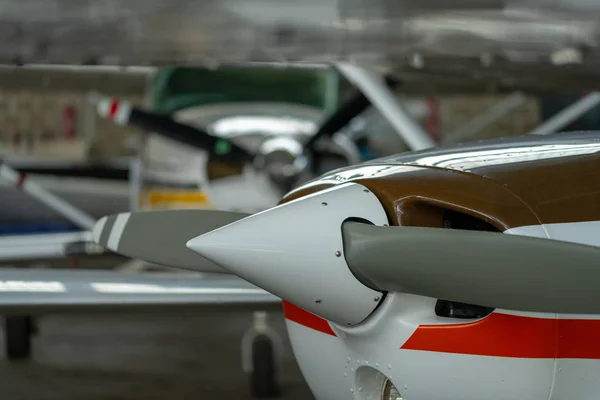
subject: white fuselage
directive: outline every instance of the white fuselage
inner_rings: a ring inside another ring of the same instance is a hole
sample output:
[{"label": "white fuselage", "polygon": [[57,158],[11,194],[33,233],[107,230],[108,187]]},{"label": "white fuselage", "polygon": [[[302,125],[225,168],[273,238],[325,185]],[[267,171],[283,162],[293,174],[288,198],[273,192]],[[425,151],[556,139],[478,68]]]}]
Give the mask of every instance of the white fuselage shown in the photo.
[{"label": "white fuselage", "polygon": [[[434,299],[402,294],[391,294],[365,325],[349,329],[330,324],[333,335],[287,318],[287,326],[295,354],[304,376],[317,399],[379,399],[372,390],[367,391],[365,381],[376,370],[390,379],[398,389],[405,400],[419,399],[442,400],[464,399],[469,400],[495,399],[500,400],[529,399],[533,400],[572,399],[596,399],[600,388],[598,380],[600,361],[600,347],[594,338],[600,333],[600,319],[587,319],[550,314],[520,313],[498,310],[478,322],[465,322],[435,316]],[[445,329],[435,332],[433,325],[446,325]]]},{"label": "white fuselage", "polygon": [[[287,326],[294,352],[306,380],[317,400],[354,400],[381,399],[381,375],[388,377],[396,387],[404,400],[526,400],[596,400],[600,392],[600,315],[574,315],[522,312],[496,309],[486,317],[470,320],[440,317],[435,314],[436,299],[400,293],[390,293],[367,320],[353,327],[337,325],[284,302]],[[590,242],[590,229],[599,230],[600,221],[552,225],[551,229],[545,229],[550,238],[600,245],[599,234]],[[546,237],[530,226],[505,233]],[[563,236],[567,230],[570,237]]]}]

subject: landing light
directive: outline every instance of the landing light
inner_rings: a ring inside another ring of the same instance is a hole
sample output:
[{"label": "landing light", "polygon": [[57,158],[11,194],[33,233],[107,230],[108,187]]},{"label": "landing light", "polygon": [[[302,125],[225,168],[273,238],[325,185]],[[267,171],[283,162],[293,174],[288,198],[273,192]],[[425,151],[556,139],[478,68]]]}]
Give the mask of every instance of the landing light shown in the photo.
[{"label": "landing light", "polygon": [[384,383],[384,387],[383,391],[382,400],[403,400],[403,399],[399,392],[392,382],[388,379],[386,379]]}]

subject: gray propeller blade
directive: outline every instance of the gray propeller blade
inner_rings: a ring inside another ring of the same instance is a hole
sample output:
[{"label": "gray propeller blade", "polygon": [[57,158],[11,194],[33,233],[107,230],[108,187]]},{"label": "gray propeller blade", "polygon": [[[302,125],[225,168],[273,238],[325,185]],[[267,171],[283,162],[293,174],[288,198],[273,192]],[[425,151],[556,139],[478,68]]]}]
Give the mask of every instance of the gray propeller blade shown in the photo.
[{"label": "gray propeller blade", "polygon": [[497,308],[537,312],[582,313],[600,313],[600,248],[552,240],[489,232],[411,227],[381,227],[355,222],[346,222],[342,227],[345,257],[351,270],[360,281],[376,290],[408,293],[441,299]]},{"label": "gray propeller blade", "polygon": [[248,214],[213,210],[167,210],[165,211],[145,211],[112,215],[99,220],[93,228],[93,236],[95,242],[119,254],[157,264],[172,267],[207,272],[226,272],[215,264],[196,253],[186,247],[187,241],[204,233],[211,231],[248,216]]}]

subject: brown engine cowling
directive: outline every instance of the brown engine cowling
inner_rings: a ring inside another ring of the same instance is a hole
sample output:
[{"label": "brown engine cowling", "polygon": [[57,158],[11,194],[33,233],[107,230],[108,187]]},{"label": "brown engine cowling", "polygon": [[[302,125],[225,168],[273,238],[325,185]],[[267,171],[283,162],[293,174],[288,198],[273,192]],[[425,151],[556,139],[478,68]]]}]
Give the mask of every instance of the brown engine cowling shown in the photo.
[{"label": "brown engine cowling", "polygon": [[373,166],[361,166],[322,177],[288,194],[280,203],[284,203],[338,184],[349,182],[359,183],[370,189],[381,201],[392,224],[403,226],[444,227],[444,217],[449,211],[472,217],[490,225],[500,231],[519,226],[539,224],[538,220],[531,210],[517,197],[502,185],[492,180],[475,174],[432,167],[421,167],[397,165],[385,167],[385,173],[373,172]]}]

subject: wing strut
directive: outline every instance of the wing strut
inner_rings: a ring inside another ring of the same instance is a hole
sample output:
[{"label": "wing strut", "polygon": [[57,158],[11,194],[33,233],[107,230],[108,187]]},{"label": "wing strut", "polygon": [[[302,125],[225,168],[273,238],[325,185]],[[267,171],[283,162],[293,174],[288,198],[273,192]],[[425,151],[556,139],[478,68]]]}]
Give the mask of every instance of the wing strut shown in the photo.
[{"label": "wing strut", "polygon": [[346,78],[359,88],[370,101],[395,129],[397,132],[412,150],[419,150],[435,146],[435,143],[428,133],[417,123],[413,119],[404,109],[384,81],[373,75],[362,68],[348,64],[342,63],[336,65],[339,71],[344,74]]},{"label": "wing strut", "polygon": [[18,188],[26,192],[49,207],[63,216],[76,225],[84,229],[89,230],[93,227],[96,222],[94,218],[48,191],[35,182],[28,179],[26,174],[18,172],[3,163],[0,167],[0,178],[14,185]]},{"label": "wing strut", "polygon": [[531,135],[545,135],[554,133],[562,129],[595,107],[600,103],[600,92],[592,92],[564,109],[556,114],[529,133]]}]

